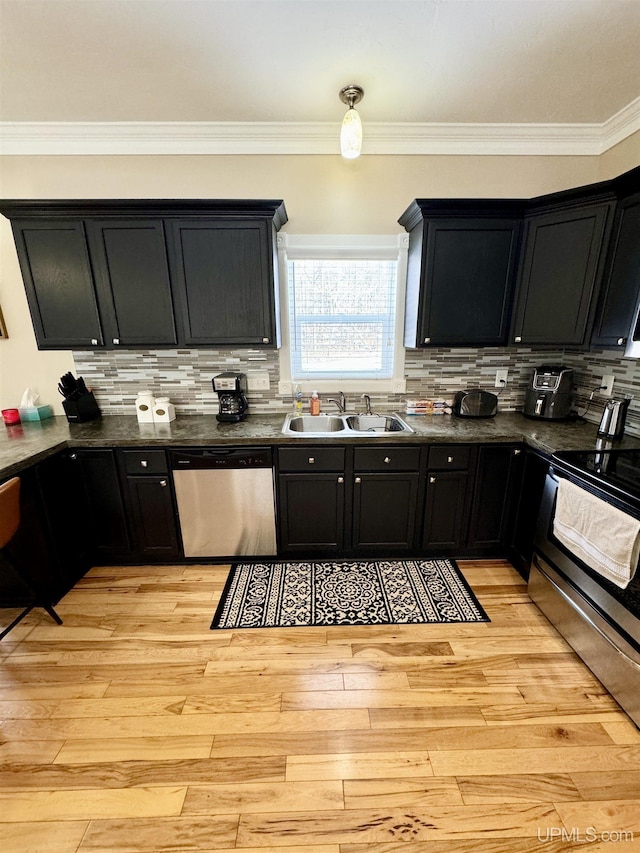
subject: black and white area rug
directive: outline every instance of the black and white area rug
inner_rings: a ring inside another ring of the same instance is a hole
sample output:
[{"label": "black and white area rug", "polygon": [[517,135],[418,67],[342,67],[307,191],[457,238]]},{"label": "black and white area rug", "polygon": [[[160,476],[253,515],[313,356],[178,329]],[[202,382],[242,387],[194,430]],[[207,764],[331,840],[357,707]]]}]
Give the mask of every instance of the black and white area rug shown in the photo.
[{"label": "black and white area rug", "polygon": [[212,623],[211,629],[311,626],[483,622],[490,621],[455,564],[447,559],[420,560],[334,561],[262,563],[240,563],[232,567]]}]

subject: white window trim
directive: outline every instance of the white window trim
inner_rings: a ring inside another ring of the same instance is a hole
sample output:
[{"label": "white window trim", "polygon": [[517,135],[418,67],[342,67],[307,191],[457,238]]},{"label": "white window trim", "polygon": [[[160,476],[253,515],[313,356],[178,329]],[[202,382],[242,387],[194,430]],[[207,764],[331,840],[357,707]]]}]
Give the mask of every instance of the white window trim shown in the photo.
[{"label": "white window trim", "polygon": [[406,393],[405,373],[404,324],[408,245],[408,234],[404,232],[394,235],[296,235],[279,232],[277,240],[280,289],[281,333],[281,347],[279,351],[280,372],[279,395],[287,395],[292,393],[290,349],[289,310],[287,261],[293,259],[319,258],[324,259],[354,259],[397,260],[397,281],[394,350],[394,376],[386,379],[333,379],[304,381],[299,383],[304,395],[316,389],[319,393],[342,391],[347,395],[351,393]]}]

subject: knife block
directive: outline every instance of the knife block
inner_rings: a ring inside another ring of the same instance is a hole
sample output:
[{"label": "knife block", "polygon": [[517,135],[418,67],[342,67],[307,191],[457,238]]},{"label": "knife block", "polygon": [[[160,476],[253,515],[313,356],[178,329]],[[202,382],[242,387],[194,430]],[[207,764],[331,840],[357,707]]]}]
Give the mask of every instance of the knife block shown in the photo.
[{"label": "knife block", "polygon": [[62,405],[66,415],[67,419],[70,423],[78,423],[92,420],[100,416],[101,412],[95,399],[93,392],[90,391],[75,400],[63,400]]}]

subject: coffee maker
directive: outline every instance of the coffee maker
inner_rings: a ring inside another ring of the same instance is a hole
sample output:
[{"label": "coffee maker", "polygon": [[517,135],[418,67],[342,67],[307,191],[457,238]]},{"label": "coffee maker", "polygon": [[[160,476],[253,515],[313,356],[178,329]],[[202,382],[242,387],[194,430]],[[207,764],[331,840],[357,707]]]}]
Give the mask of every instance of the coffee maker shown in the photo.
[{"label": "coffee maker", "polygon": [[216,417],[219,422],[238,422],[244,420],[248,413],[248,402],[246,397],[247,385],[247,378],[245,373],[226,372],[213,377],[212,383],[214,391],[218,393],[219,401],[219,412]]},{"label": "coffee maker", "polygon": [[535,368],[531,385],[526,392],[523,412],[527,417],[551,420],[561,420],[569,417],[571,410],[571,395],[573,380],[573,370],[562,366],[554,365],[543,365]]}]

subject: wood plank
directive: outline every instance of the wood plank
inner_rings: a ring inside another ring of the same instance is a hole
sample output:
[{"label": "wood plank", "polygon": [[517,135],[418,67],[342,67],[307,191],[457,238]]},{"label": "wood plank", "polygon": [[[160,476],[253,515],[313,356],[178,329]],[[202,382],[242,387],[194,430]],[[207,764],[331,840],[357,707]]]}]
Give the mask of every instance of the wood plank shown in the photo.
[{"label": "wood plank", "polygon": [[517,774],[524,766],[529,774],[586,772],[597,766],[604,771],[611,770],[623,772],[636,769],[640,764],[640,746],[609,746],[540,748],[453,750],[434,751],[430,753],[434,775],[457,775]]},{"label": "wood plank", "polygon": [[186,787],[155,787],[151,788],[111,789],[84,789],[80,797],[75,791],[34,791],[0,792],[0,821],[4,823],[23,822],[37,814],[39,820],[51,821],[111,818],[167,816],[180,814],[187,791]]},{"label": "wood plank", "polygon": [[66,741],[53,760],[56,764],[79,764],[100,762],[149,760],[194,759],[209,757],[213,741],[213,736],[152,737],[148,736],[116,738],[79,738]]},{"label": "wood plank", "polygon": [[262,846],[276,843],[301,844],[310,843],[312,839],[342,844],[355,843],[371,843],[397,840],[403,843],[450,838],[478,838],[535,836],[538,831],[561,825],[559,816],[553,807],[505,804],[498,808],[483,806],[448,806],[432,807],[419,815],[408,814],[403,810],[352,810],[325,812],[318,815],[311,813],[293,813],[284,818],[270,814],[240,815],[237,842],[239,846]]},{"label": "wood plank", "polygon": [[[413,776],[408,778],[396,777],[361,779],[345,779],[344,785],[345,809],[408,809],[417,810],[445,804],[464,804],[456,779],[450,778],[438,778],[431,776]],[[409,849],[413,851],[413,846]]]},{"label": "wood plank", "polygon": [[182,815],[213,814],[227,814],[239,812],[243,814],[259,813],[267,810],[271,813],[289,813],[302,810],[308,812],[343,808],[343,790],[341,781],[326,780],[312,782],[300,781],[291,782],[255,783],[251,782],[202,785],[189,788],[182,811]]},{"label": "wood plank", "polygon": [[305,755],[288,755],[286,766],[286,780],[292,782],[305,782],[310,780],[365,779],[414,777],[432,775],[430,765],[428,751],[396,751],[392,753],[342,753],[338,755],[317,754]]},{"label": "wood plank", "polygon": [[0,849],[6,853],[68,853],[77,849],[88,827],[88,821],[64,821],[56,822],[54,828],[49,821],[37,822],[32,819],[28,822],[6,823],[0,822]]},{"label": "wood plank", "polygon": [[78,849],[78,853],[175,853],[181,851],[192,853],[215,853],[215,850],[227,850],[235,846],[238,821],[238,815],[212,815],[203,817],[188,817],[124,820],[92,820]]},{"label": "wood plank", "polygon": [[565,826],[578,827],[586,834],[586,828],[593,827],[596,837],[605,836],[622,844],[630,842],[637,842],[640,832],[640,799],[631,800],[563,803],[558,804],[557,809]]},{"label": "wood plank", "polygon": [[530,802],[547,803],[581,799],[581,794],[571,774],[544,774],[522,773],[514,774],[456,777],[460,792],[465,804],[525,803]]}]

